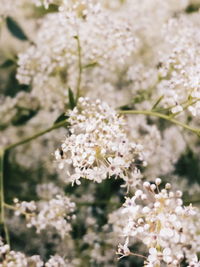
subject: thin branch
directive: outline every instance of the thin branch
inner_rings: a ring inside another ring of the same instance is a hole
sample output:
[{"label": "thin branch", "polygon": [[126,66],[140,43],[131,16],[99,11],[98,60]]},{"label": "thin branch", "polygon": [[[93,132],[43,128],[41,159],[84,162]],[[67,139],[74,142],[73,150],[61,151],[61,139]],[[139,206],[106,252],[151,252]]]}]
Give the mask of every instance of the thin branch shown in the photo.
[{"label": "thin branch", "polygon": [[20,211],[19,210],[18,208],[9,204],[5,203],[4,202],[4,207],[10,210],[14,211],[18,211],[21,213],[19,214],[26,216],[30,216],[30,214],[25,212]]},{"label": "thin branch", "polygon": [[188,130],[191,131],[196,134],[200,137],[200,130],[199,128],[195,128],[188,125],[173,118],[167,115],[160,113],[149,110],[123,110],[119,111],[119,114],[140,114],[147,115],[151,116],[158,117],[171,122]]},{"label": "thin branch", "polygon": [[130,252],[130,255],[138,257],[143,258],[146,260],[147,260],[147,257],[144,256],[136,253]]},{"label": "thin branch", "polygon": [[4,150],[0,151],[0,205],[1,203],[0,207],[1,205],[0,222],[3,223],[4,223],[4,188],[3,173],[4,165],[3,167],[4,163],[4,151],[2,151]]},{"label": "thin branch", "polygon": [[[149,110],[121,110],[117,112],[120,114],[140,114],[158,117],[164,119],[182,127],[195,133],[199,136],[200,136],[200,129],[196,128],[194,128],[171,117],[167,115],[157,112]],[[21,145],[29,142],[55,129],[59,128],[68,124],[66,120],[64,120],[55,124],[51,127],[44,130],[35,134],[20,141],[10,145],[4,148],[4,151],[7,151],[11,149]]]},{"label": "thin branch", "polygon": [[5,237],[7,244],[10,244],[10,240],[8,231],[5,218],[4,201],[4,158],[5,152],[6,151],[2,150],[0,152],[0,211],[1,209],[0,217],[0,221],[3,225],[4,229]]},{"label": "thin branch", "polygon": [[82,69],[83,71],[82,65],[82,61],[81,48],[79,36],[77,36],[79,35],[75,36],[75,38],[77,41],[78,58],[78,78],[77,82],[76,95],[76,101],[77,103],[79,96],[80,98],[80,92],[82,77]]},{"label": "thin branch", "polygon": [[67,121],[65,120],[62,121],[57,123],[52,126],[53,127],[47,128],[47,129],[37,133],[18,142],[15,143],[7,146],[4,150],[7,151],[11,149],[21,145],[29,142],[49,132],[50,132],[55,129],[59,128],[63,126],[68,125]]},{"label": "thin branch", "polygon": [[[181,106],[183,106],[183,110],[184,110],[188,109],[186,108],[195,104],[199,101],[200,101],[200,98],[193,98],[189,100],[188,99],[180,103]],[[177,106],[177,104],[170,106],[166,108],[152,108],[152,111],[159,112],[165,112],[169,111],[173,108]],[[180,113],[179,111],[176,115]]]},{"label": "thin branch", "polygon": [[164,97],[164,95],[160,96],[153,106],[152,109],[153,110],[157,109],[156,108],[162,100]]},{"label": "thin branch", "polygon": [[6,203],[4,203],[4,207],[11,210],[16,211],[18,210],[16,207]]}]

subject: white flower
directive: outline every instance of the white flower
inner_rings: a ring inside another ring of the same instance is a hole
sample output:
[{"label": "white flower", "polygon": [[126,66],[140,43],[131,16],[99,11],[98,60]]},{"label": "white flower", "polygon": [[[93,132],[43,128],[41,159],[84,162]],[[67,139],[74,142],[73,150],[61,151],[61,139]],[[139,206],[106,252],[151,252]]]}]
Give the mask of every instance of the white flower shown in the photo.
[{"label": "white flower", "polygon": [[171,109],[171,111],[173,114],[178,113],[182,111],[183,111],[183,109],[181,105],[178,105],[174,107]]},{"label": "white flower", "polygon": [[160,261],[159,257],[160,259],[160,254],[157,250],[156,248],[150,248],[149,251],[149,255],[147,259],[151,265],[152,264],[154,265],[152,266],[160,265]]},{"label": "white flower", "polygon": [[171,249],[169,248],[165,248],[162,253],[163,255],[163,260],[167,263],[168,263],[172,262],[171,251]]}]

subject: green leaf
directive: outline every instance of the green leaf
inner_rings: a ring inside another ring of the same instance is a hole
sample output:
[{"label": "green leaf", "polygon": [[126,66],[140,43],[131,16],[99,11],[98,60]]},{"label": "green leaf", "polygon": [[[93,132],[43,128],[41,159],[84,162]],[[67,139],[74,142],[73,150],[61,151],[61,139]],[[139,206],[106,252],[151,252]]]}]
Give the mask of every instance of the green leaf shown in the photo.
[{"label": "green leaf", "polygon": [[47,10],[44,6],[34,7],[33,13],[34,11],[34,17],[39,18],[45,16],[46,14],[58,12],[58,5],[50,4]]},{"label": "green leaf", "polygon": [[21,91],[30,92],[31,90],[31,86],[29,85],[19,84],[18,80],[16,78],[16,69],[17,65],[13,65],[10,72],[4,88],[4,94],[7,96],[15,97],[17,93]]},{"label": "green leaf", "polygon": [[27,41],[28,39],[28,38],[24,32],[19,24],[12,18],[8,16],[6,19],[6,24],[8,29],[13,36],[22,41]]},{"label": "green leaf", "polygon": [[70,87],[68,90],[69,103],[70,109],[74,109],[74,108],[76,105],[76,101],[74,97],[74,95]]},{"label": "green leaf", "polygon": [[153,106],[152,109],[153,110],[157,107],[164,97],[164,95],[160,96]]},{"label": "green leaf", "polygon": [[63,113],[59,116],[58,117],[55,121],[54,124],[55,124],[68,119],[70,117],[65,114],[67,113]]},{"label": "green leaf", "polygon": [[136,96],[134,97],[133,102],[135,104],[141,103],[142,102],[147,99],[148,99],[149,95],[149,93],[145,90],[140,90]]},{"label": "green leaf", "polygon": [[87,64],[82,67],[86,69],[87,68],[89,68],[94,67],[98,65],[98,62],[94,62]]},{"label": "green leaf", "polygon": [[5,60],[1,65],[0,63],[0,68],[8,68],[14,65],[15,65],[15,61],[11,59],[9,59]]},{"label": "green leaf", "polygon": [[186,13],[189,13],[198,12],[200,8],[200,4],[191,4],[187,6],[185,10]]},{"label": "green leaf", "polygon": [[134,109],[128,104],[126,105],[120,106],[119,109],[122,110],[129,110]]}]

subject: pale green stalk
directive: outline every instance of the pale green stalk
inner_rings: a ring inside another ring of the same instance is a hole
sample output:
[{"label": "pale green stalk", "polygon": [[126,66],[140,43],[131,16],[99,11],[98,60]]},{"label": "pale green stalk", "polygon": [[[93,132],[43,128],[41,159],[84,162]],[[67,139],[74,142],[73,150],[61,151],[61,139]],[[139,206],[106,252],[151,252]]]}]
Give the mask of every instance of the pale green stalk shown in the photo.
[{"label": "pale green stalk", "polygon": [[75,38],[77,41],[78,58],[78,78],[77,82],[76,101],[77,103],[79,96],[80,98],[80,92],[82,77],[82,69],[83,71],[82,65],[82,61],[81,48],[79,36],[77,35]]},{"label": "pale green stalk", "polygon": [[191,131],[196,134],[200,137],[200,130],[199,128],[195,128],[188,125],[173,118],[171,116],[156,112],[149,110],[122,110],[118,112],[120,113],[118,114],[140,114],[152,116],[161,118],[168,121],[173,123],[186,129],[190,131]]}]

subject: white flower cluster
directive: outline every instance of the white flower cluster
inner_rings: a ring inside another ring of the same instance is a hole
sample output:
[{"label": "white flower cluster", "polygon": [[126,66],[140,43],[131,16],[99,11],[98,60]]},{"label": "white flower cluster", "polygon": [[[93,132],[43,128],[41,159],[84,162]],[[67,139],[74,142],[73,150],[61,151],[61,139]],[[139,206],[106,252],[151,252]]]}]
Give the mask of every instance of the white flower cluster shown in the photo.
[{"label": "white flower cluster", "polygon": [[16,209],[16,213],[15,211],[16,216],[20,216],[18,215],[23,214],[27,216],[28,217],[30,216],[36,211],[37,207],[35,201],[28,202],[26,201],[18,202],[20,201],[16,198],[12,201],[14,201]]},{"label": "white flower cluster", "polygon": [[[44,16],[40,21],[40,26],[33,45],[24,52],[19,54],[17,77],[20,83],[27,84],[33,83],[33,94],[42,100],[44,107],[49,101],[43,101],[47,98],[54,102],[62,102],[66,94],[66,85],[75,90],[78,77],[78,57],[81,56],[82,74],[82,89],[85,93],[92,91],[95,96],[99,95],[103,97],[102,91],[110,89],[112,93],[107,97],[116,99],[113,95],[119,94],[118,98],[129,102],[129,95],[137,95],[142,89],[149,96],[163,96],[161,104],[165,108],[170,108],[171,112],[176,115],[186,109],[194,116],[198,116],[200,108],[198,81],[199,73],[198,59],[199,55],[198,49],[199,37],[198,31],[199,27],[198,22],[199,13],[194,16],[185,15],[184,11],[191,2],[187,0],[173,1],[149,0],[139,1],[112,1],[80,0],[76,1],[68,0],[31,0],[37,5],[44,5],[47,9],[50,3],[58,5],[58,12]],[[127,79],[123,91],[117,92],[116,85],[122,72]],[[77,43],[77,35],[80,41],[81,55]],[[174,14],[183,14],[172,19]]]},{"label": "white flower cluster", "polygon": [[148,124],[147,118],[141,115],[136,117],[130,115],[127,119],[127,125],[134,125],[134,131],[130,129],[130,134],[133,139],[137,141],[144,146],[143,155],[144,158],[148,163],[147,167],[143,171],[144,176],[148,179],[149,178],[158,176],[165,176],[167,180],[168,173],[172,173],[175,167],[174,164],[177,162],[181,155],[185,150],[187,144],[186,143],[182,135],[177,127],[173,125],[165,129],[161,132],[158,126],[154,124]]},{"label": "white flower cluster", "polygon": [[37,232],[38,233],[47,228],[52,227],[56,229],[59,235],[63,238],[71,231],[71,220],[76,216],[71,214],[75,211],[75,203],[71,201],[68,197],[57,195],[56,197],[47,202],[42,201],[36,205],[35,201],[27,202],[24,201],[20,203],[16,198],[15,201],[16,215],[22,214],[26,216],[27,222],[27,227],[35,227]]},{"label": "white flower cluster", "polygon": [[62,257],[58,255],[54,255],[56,256],[51,256],[51,257],[45,265],[45,267],[61,267],[68,266],[68,261],[67,261]]},{"label": "white flower cluster", "polygon": [[[170,19],[163,29],[163,35],[165,42],[165,53],[161,53],[160,60],[159,74],[161,80],[158,84],[158,92],[165,97],[162,101],[165,107],[172,106],[171,111],[173,113],[179,113],[184,109],[188,109],[194,117],[200,115],[200,97],[199,60],[200,56],[199,49],[200,38],[199,37],[199,14],[192,17],[181,16],[179,19]],[[195,103],[192,106],[191,103]]]},{"label": "white flower cluster", "polygon": [[[107,10],[91,3],[89,11],[84,13],[84,17],[81,17],[75,12],[80,5],[83,10],[84,5],[81,0],[70,5],[67,0],[66,5],[60,7],[61,11],[45,16],[42,22],[34,45],[30,47],[24,52],[19,54],[17,79],[24,84],[28,84],[32,83],[35,90],[44,90],[44,82],[47,82],[52,76],[56,76],[60,88],[63,82],[66,84],[66,79],[69,86],[73,89],[76,83],[78,70],[77,65],[79,54],[77,40],[79,37],[81,50],[81,57],[82,69],[89,64],[96,64],[109,70],[115,70],[126,63],[131,54],[135,51],[136,41],[133,34],[133,30],[130,26],[128,22],[113,14],[112,18]],[[51,93],[49,89],[49,94]]]},{"label": "white flower cluster", "polygon": [[11,250],[10,249],[9,245],[5,244],[0,240],[0,267],[26,267],[30,266],[37,267],[41,267],[43,266],[43,262],[40,258],[40,256],[36,255],[29,257],[27,257],[24,253],[18,252]]},{"label": "white flower cluster", "polygon": [[174,192],[170,190],[171,186],[168,182],[163,189],[160,189],[161,179],[157,178],[154,183],[144,182],[142,190],[138,189],[132,198],[127,198],[122,210],[123,215],[127,217],[127,223],[123,230],[123,235],[127,238],[124,246],[120,245],[118,251],[123,257],[131,254],[128,247],[129,239],[137,239],[147,246],[149,253],[145,261],[144,266],[149,267],[155,267],[162,266],[164,263],[172,267],[179,266],[184,259],[191,266],[200,266],[198,264],[192,265],[192,262],[195,262],[197,258],[197,254],[200,250],[200,238],[198,234],[198,226],[199,214],[197,210],[191,206],[183,206],[182,193],[181,191]]},{"label": "white flower cluster", "polygon": [[71,266],[68,261],[62,257],[58,255],[51,256],[49,260],[45,263],[42,261],[39,255],[35,255],[30,257],[27,257],[24,253],[18,252],[11,250],[10,249],[9,245],[5,245],[0,239],[0,267],[62,267]]},{"label": "white flower cluster", "polygon": [[63,193],[62,189],[54,184],[55,183],[49,182],[51,183],[38,184],[36,188],[36,191],[39,198],[45,200],[49,200],[56,196],[57,195],[63,195]]},{"label": "white flower cluster", "polygon": [[[137,162],[137,159],[142,162],[141,146],[130,141],[126,133],[123,128],[125,122],[122,117],[119,117],[116,112],[105,103],[98,100],[94,103],[90,102],[88,98],[80,98],[77,106],[73,110],[69,112],[70,134],[65,140],[60,149],[56,150],[55,155],[61,169],[65,167],[68,178],[74,183],[80,184],[80,178],[85,178],[99,183],[103,180],[112,176],[116,178],[119,177],[128,182],[130,175],[139,176],[139,172],[136,166]],[[70,171],[70,166],[72,166],[72,171]]]}]

